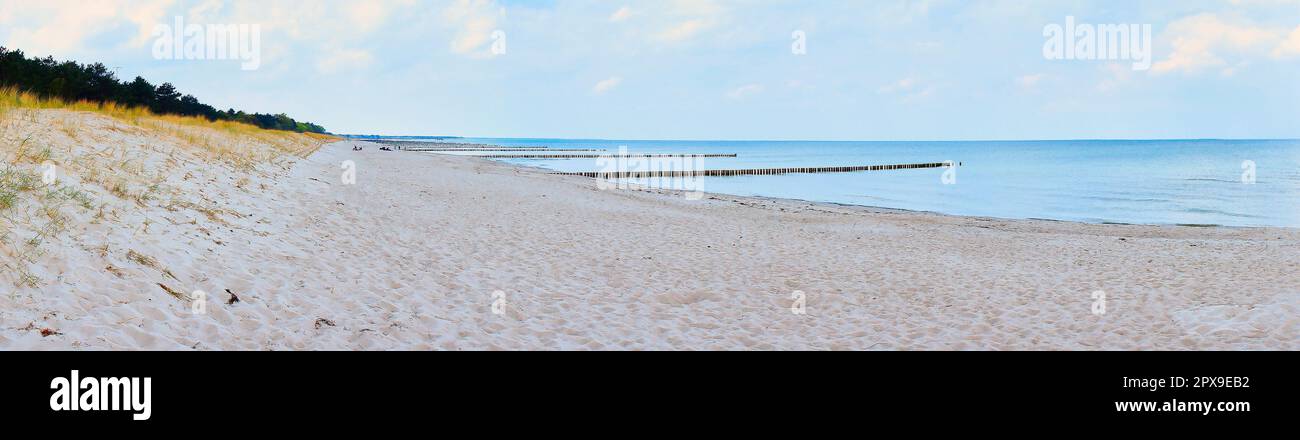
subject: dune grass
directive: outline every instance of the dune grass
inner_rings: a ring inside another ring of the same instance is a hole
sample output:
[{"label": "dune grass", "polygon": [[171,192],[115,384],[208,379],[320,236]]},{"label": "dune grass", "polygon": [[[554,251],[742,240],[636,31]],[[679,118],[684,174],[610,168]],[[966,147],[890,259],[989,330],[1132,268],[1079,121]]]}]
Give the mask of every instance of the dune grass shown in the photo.
[{"label": "dune grass", "polygon": [[[75,223],[114,221],[126,210],[156,206],[171,211],[182,209],[196,211],[214,223],[223,223],[224,211],[219,200],[181,190],[175,182],[189,180],[194,166],[227,170],[222,172],[247,183],[247,176],[285,169],[293,157],[305,157],[336,137],[265,129],[233,121],[210,121],[205,118],[155,114],[146,109],[122,106],[114,103],[72,102],[44,98],[12,88],[0,88],[0,275],[21,287],[38,287],[42,281],[30,268],[40,264],[44,242],[61,240]],[[54,183],[45,178],[50,169],[58,170]],[[142,229],[147,232],[150,220],[146,218]]]},{"label": "dune grass", "polygon": [[[229,136],[246,138],[275,147],[285,153],[301,156],[312,154],[322,143],[341,139],[330,135],[263,129],[249,124],[224,120],[212,121],[198,116],[160,115],[140,107],[129,107],[110,102],[101,103],[88,101],[68,102],[55,98],[46,98],[11,87],[0,88],[0,117],[15,109],[52,109],[89,112],[101,114],[138,127],[157,130],[175,137],[189,145],[203,147],[213,151],[221,158],[240,162],[254,159],[243,154],[237,147],[214,142],[212,134],[203,132],[210,130]],[[76,127],[61,127],[68,134],[76,132]]]},{"label": "dune grass", "polygon": [[33,93],[22,91],[14,87],[0,88],[0,112],[4,112],[14,109],[58,109],[94,112],[125,120],[146,117],[153,114],[148,109],[122,106],[115,103],[98,103],[86,101],[68,102],[55,98],[43,98]]}]

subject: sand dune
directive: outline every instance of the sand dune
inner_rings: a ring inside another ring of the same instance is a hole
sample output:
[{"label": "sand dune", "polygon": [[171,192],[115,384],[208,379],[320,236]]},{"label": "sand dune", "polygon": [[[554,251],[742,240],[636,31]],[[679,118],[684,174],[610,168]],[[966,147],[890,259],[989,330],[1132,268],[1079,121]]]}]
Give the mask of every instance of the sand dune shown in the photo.
[{"label": "sand dune", "polygon": [[[184,142],[95,115],[42,110],[25,123],[38,126],[73,120],[75,128],[48,131],[42,139],[74,158],[117,145],[130,150],[166,190],[151,198],[120,197],[72,171],[68,178],[108,212],[69,206],[66,232],[46,237],[40,255],[20,261],[13,250],[31,231],[10,232],[6,259],[13,267],[23,261],[38,281],[5,274],[10,293],[0,297],[0,349],[438,349],[996,349],[1300,349],[1300,233],[1295,230],[1126,226],[970,218],[716,195],[696,201],[667,191],[599,190],[592,179],[559,176],[479,159],[407,152],[380,152],[374,143],[357,153],[348,142],[331,143],[305,158],[286,153],[244,168],[175,144]],[[344,161],[355,163],[356,185],[343,183]],[[1095,291],[1106,292],[1105,314],[1094,314]],[[803,315],[791,311],[797,297],[806,301]]]}]

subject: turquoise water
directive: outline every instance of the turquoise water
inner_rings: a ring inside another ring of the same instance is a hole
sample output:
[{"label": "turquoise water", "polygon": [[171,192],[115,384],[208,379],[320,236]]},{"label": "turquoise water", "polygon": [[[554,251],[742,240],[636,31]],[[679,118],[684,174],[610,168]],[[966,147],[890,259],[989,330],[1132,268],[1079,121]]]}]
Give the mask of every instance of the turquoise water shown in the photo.
[{"label": "turquoise water", "polygon": [[[1300,140],[1012,141],[940,142],[680,141],[637,141],[525,139],[466,139],[457,141],[512,146],[547,146],[553,148],[608,148],[612,154],[622,145],[631,153],[737,153],[737,158],[704,158],[704,167],[714,169],[838,166],[956,161],[964,164],[956,170],[956,184],[945,185],[941,178],[943,169],[703,178],[702,191],[751,196],[763,196],[1001,218],[1032,218],[1103,223],[1224,225],[1300,227]],[[535,160],[508,160],[508,162],[565,171],[599,171],[595,159]],[[1244,160],[1255,162],[1255,184],[1242,184]]]}]

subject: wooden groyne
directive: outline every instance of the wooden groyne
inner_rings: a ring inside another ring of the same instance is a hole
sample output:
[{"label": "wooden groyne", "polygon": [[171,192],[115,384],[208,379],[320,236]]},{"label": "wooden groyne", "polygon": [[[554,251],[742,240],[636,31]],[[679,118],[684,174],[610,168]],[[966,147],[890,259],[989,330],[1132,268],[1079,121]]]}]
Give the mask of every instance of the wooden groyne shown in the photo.
[{"label": "wooden groyne", "polygon": [[578,176],[607,179],[625,179],[669,177],[717,177],[751,175],[772,175],[806,173],[835,173],[869,171],[938,168],[960,165],[952,162],[855,166],[827,167],[815,167],[719,170],[651,171],[597,172],[559,172],[551,174]]},{"label": "wooden groyne", "polygon": [[[711,158],[733,158],[738,156],[733,153],[731,154],[636,154],[614,155],[582,154],[563,154],[557,155],[505,154],[473,155],[469,157],[504,159],[573,159],[596,158]],[[550,151],[563,151],[561,150],[547,150]]]}]

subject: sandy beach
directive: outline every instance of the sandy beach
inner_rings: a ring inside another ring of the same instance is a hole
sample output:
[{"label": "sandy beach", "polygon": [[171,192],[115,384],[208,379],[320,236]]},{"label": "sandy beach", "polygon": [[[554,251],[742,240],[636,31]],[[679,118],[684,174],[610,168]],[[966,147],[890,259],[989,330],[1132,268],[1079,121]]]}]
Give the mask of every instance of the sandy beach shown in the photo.
[{"label": "sandy beach", "polygon": [[[61,162],[116,146],[127,149],[165,190],[158,197],[120,197],[73,168],[66,178],[95,200],[99,209],[67,208],[66,232],[45,237],[38,255],[24,255],[29,279],[6,270],[7,294],[0,296],[0,349],[300,350],[304,349],[429,350],[529,349],[1028,350],[1300,350],[1300,232],[1293,229],[1104,225],[977,218],[711,194],[698,201],[664,190],[598,190],[595,181],[474,158],[412,152],[387,152],[368,142],[335,142],[239,168],[184,147],[185,138],[166,137],[94,114],[44,110],[10,123],[9,134],[35,127],[70,127],[36,131]],[[7,240],[6,262],[20,261],[14,238]],[[355,184],[345,184],[346,160],[355,165]],[[1097,290],[1105,293],[1104,313],[1097,309]],[[20,227],[9,235],[27,239]]]}]

